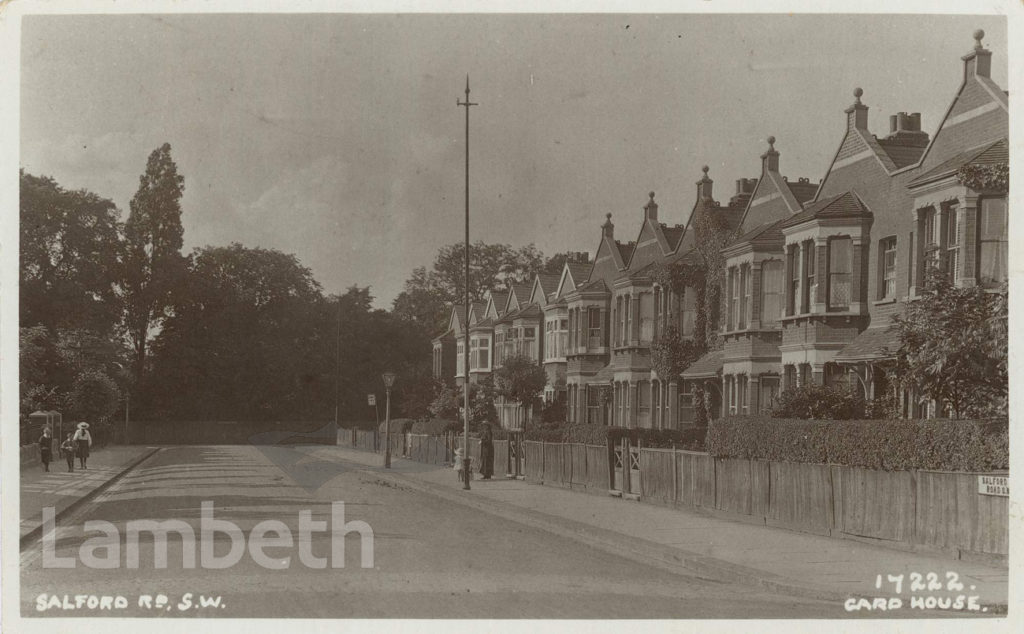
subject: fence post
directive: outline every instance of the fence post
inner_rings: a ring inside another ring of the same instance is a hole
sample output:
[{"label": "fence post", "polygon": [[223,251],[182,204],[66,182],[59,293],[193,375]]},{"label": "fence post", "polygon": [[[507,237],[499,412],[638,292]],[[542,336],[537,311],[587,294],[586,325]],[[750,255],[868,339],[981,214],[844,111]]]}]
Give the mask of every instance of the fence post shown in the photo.
[{"label": "fence post", "polygon": [[545,442],[541,439],[541,450],[540,473],[540,478],[542,484],[544,480],[545,469],[546,463],[546,455]]},{"label": "fence post", "polygon": [[672,471],[673,485],[672,487],[673,497],[672,501],[674,506],[678,501],[678,495],[679,479],[676,448],[673,442],[672,444],[671,460],[672,462]]}]

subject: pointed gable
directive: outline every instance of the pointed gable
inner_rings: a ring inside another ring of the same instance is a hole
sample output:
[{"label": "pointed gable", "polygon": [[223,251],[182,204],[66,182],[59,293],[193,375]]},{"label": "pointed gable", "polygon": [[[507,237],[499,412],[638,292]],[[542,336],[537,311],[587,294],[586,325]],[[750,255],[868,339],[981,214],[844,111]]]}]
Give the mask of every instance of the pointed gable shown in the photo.
[{"label": "pointed gable", "polygon": [[491,291],[488,295],[488,299],[486,308],[484,312],[486,318],[491,319],[497,319],[503,316],[505,307],[507,300],[508,293],[504,291]]},{"label": "pointed gable", "polygon": [[[741,227],[755,227],[787,217],[799,211],[803,207],[788,182],[779,172],[779,152],[774,149],[775,136],[768,136],[769,149],[761,155],[762,167],[761,175],[747,203],[740,223]],[[800,194],[805,196],[805,189],[799,189]],[[802,183],[807,181],[797,181]]]},{"label": "pointed gable", "polygon": [[990,78],[992,52],[982,46],[983,31],[979,29],[974,34],[976,42],[972,51],[961,58],[964,63],[962,82],[952,102],[945,113],[920,165],[923,170],[930,170],[961,152],[965,145],[975,145],[987,142],[993,142],[1007,136],[1009,121],[1008,95]]},{"label": "pointed gable", "polygon": [[563,266],[563,268],[560,279],[555,291],[557,297],[562,297],[576,289],[587,281],[589,272],[592,266],[591,263],[568,261]]}]

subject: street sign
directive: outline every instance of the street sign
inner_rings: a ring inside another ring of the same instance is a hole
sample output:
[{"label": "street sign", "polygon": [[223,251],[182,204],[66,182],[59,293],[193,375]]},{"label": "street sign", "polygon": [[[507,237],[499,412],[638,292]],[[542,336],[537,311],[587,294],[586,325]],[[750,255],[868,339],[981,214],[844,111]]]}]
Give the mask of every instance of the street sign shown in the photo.
[{"label": "street sign", "polygon": [[978,494],[1009,497],[1008,482],[1008,476],[994,476],[978,475]]},{"label": "street sign", "polygon": [[370,393],[372,394],[368,394],[368,405],[371,406],[376,406],[376,398],[375,394]]}]

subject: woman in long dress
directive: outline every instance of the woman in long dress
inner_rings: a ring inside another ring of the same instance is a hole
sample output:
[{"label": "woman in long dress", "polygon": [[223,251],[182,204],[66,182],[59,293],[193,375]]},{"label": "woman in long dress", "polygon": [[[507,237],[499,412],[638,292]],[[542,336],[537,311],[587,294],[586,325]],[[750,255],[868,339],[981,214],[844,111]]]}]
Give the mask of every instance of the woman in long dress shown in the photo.
[{"label": "woman in long dress", "polygon": [[489,479],[492,477],[494,468],[494,450],[491,431],[490,427],[485,425],[482,430],[480,442],[480,455],[481,459],[480,472],[482,479]]},{"label": "woman in long dress", "polygon": [[49,472],[49,465],[52,459],[52,453],[53,439],[51,436],[51,431],[49,427],[43,429],[43,434],[39,440],[38,443],[40,447],[40,457],[45,471]]},{"label": "woman in long dress", "polygon": [[76,445],[76,451],[80,464],[80,468],[84,469],[87,468],[87,460],[89,456],[92,439],[88,430],[89,426],[87,422],[80,422],[77,427],[73,440]]}]

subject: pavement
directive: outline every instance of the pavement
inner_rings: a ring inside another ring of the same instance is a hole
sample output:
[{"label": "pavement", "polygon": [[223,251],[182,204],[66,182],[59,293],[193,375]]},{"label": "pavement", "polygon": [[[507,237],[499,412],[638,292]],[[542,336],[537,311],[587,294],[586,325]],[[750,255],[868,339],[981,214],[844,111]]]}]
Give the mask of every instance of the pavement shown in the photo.
[{"label": "pavement", "polygon": [[[851,540],[838,539],[711,516],[695,510],[672,508],[509,479],[473,480],[471,491],[465,491],[452,470],[394,458],[391,473],[405,482],[417,484],[422,490],[508,518],[582,540],[609,552],[625,553],[656,565],[681,567],[715,579],[752,584],[788,595],[828,600],[844,600],[851,597],[899,597],[909,605],[911,597],[939,597],[974,596],[984,612],[1007,613],[1009,569],[882,547]],[[339,446],[321,449],[322,455],[333,454],[344,460],[379,466],[381,456]],[[929,573],[935,573],[943,589],[910,591],[911,573],[919,573],[926,585]],[[901,592],[897,594],[888,576],[903,576]],[[949,583],[963,583],[963,590],[949,592]],[[876,587],[881,574],[881,588]]]},{"label": "pavement", "polygon": [[40,530],[42,523],[42,508],[53,507],[58,518],[72,507],[81,503],[102,488],[144,456],[157,449],[143,446],[110,446],[93,449],[87,463],[88,469],[80,469],[76,457],[74,472],[68,472],[66,461],[60,456],[50,464],[48,473],[41,465],[26,467],[20,471],[20,536],[23,540]]},{"label": "pavement", "polygon": [[[375,618],[818,618],[866,615],[845,613],[841,603],[788,596],[743,584],[712,580],[682,569],[668,570],[622,553],[605,553],[586,542],[422,492],[419,479],[384,472],[376,455],[333,451],[323,447],[192,446],[163,448],[58,521],[54,537],[22,544],[20,556],[20,617],[77,616]],[[372,530],[368,562],[365,537],[355,531],[337,535],[337,522],[365,522]],[[201,507],[212,503],[218,527],[207,537]],[[220,566],[206,560],[230,558],[238,543],[242,543],[234,563]],[[130,522],[149,520],[133,539]],[[171,519],[176,527],[157,536],[154,521],[167,528]],[[96,537],[99,531],[121,535],[113,542]],[[399,468],[411,474],[419,465],[402,461]],[[333,514],[338,502],[344,502],[343,520]],[[429,467],[438,476],[455,476],[451,471]],[[228,523],[238,526],[240,533],[226,534]],[[319,568],[310,559],[322,558]]]}]

